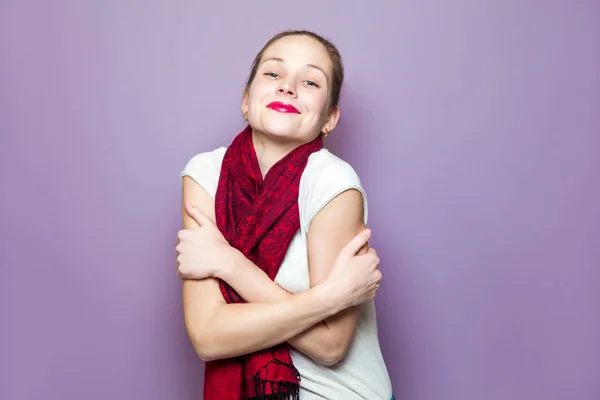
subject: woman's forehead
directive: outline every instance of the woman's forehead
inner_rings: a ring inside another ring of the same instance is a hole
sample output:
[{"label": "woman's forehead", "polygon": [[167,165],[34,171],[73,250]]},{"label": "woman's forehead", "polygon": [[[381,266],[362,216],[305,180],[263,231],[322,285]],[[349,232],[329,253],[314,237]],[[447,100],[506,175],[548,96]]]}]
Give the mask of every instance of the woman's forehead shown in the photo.
[{"label": "woman's forehead", "polygon": [[329,55],[323,45],[317,41],[307,36],[294,35],[281,38],[268,47],[263,54],[262,61],[273,61],[286,63],[303,64],[317,67],[326,71],[331,69],[331,61]]}]

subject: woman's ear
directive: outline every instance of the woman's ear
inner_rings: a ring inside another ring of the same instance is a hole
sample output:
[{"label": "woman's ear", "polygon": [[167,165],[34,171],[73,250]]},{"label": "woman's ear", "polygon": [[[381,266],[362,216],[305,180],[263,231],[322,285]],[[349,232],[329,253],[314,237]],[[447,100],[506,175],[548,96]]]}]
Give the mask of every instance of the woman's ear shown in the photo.
[{"label": "woman's ear", "polygon": [[328,117],[323,126],[322,132],[326,131],[329,133],[334,130],[339,120],[340,116],[340,111],[339,107],[335,106],[330,112]]},{"label": "woman's ear", "polygon": [[249,89],[245,88],[242,96],[241,109],[243,115],[245,115],[248,111],[249,106],[248,103],[248,99],[249,95],[248,90]]}]

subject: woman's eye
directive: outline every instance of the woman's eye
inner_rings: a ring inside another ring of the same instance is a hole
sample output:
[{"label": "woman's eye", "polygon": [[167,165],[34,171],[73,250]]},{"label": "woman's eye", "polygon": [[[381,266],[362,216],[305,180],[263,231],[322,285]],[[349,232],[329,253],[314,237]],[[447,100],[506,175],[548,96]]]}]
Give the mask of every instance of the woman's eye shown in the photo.
[{"label": "woman's eye", "polygon": [[276,73],[270,72],[268,72],[263,75],[271,77],[275,78],[279,77]]},{"label": "woman's eye", "polygon": [[313,86],[318,88],[319,87],[315,82],[311,81],[305,81],[306,84],[310,86]]}]

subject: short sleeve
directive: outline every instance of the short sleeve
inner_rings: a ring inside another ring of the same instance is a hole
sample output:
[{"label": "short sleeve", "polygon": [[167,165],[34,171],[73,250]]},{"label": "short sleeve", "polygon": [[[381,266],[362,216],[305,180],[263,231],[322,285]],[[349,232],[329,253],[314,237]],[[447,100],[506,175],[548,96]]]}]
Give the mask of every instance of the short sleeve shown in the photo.
[{"label": "short sleeve", "polygon": [[226,148],[222,147],[210,152],[200,153],[192,157],[187,163],[180,175],[181,178],[188,176],[191,178],[207,191],[207,192],[214,200],[217,189],[222,161],[226,150]]},{"label": "short sleeve", "polygon": [[368,206],[366,193],[362,186],[359,176],[350,164],[323,149],[320,153],[317,153],[314,160],[309,160],[309,164],[305,170],[301,184],[300,190],[299,203],[301,222],[301,228],[306,234],[314,217],[333,199],[340,194],[350,189],[354,189],[360,192],[363,198],[364,214],[364,222],[367,223],[368,215]]}]

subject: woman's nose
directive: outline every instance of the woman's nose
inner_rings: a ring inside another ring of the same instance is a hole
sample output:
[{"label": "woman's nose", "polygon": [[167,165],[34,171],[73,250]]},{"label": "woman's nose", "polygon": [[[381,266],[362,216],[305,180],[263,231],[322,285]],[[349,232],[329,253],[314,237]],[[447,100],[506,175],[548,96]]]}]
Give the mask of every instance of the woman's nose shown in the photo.
[{"label": "woman's nose", "polygon": [[278,89],[278,93],[282,94],[295,96],[295,94],[296,94],[294,89],[293,86],[286,82],[283,82],[281,86]]}]

